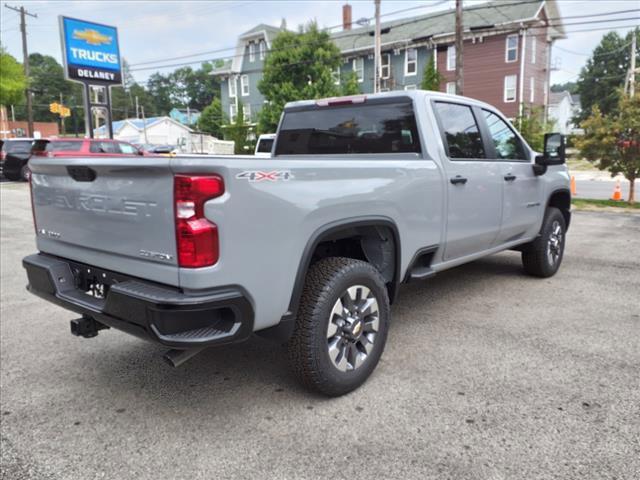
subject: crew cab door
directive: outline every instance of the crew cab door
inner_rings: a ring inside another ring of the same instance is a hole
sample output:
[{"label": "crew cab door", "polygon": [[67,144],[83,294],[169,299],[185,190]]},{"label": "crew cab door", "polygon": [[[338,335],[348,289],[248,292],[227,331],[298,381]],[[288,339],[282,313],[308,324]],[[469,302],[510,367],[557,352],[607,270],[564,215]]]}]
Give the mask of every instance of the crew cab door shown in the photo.
[{"label": "crew cab door", "polygon": [[502,195],[503,183],[501,165],[487,157],[487,146],[483,140],[479,122],[477,117],[480,113],[478,109],[465,104],[440,101],[434,101],[433,105],[442,137],[447,157],[443,162],[445,169],[447,194],[448,198],[446,236],[444,255],[444,261],[462,257],[488,249],[493,245],[500,228],[502,211]]},{"label": "crew cab door", "polygon": [[497,245],[528,237],[534,233],[543,207],[540,200],[541,196],[541,190],[540,177],[535,175],[525,145],[509,124],[496,112],[486,109],[482,109],[482,120],[486,128],[485,133],[490,138],[489,156],[500,165],[504,188],[503,193],[503,203],[501,229],[496,240]]}]

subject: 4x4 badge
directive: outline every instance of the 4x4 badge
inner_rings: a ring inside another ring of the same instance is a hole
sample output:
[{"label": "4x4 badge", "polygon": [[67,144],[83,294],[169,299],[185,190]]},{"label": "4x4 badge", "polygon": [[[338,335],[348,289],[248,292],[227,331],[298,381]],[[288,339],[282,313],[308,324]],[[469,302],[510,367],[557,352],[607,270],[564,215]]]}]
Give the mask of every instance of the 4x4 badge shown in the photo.
[{"label": "4x4 badge", "polygon": [[248,171],[244,171],[236,175],[236,179],[244,179],[250,182],[272,181],[275,182],[280,180],[287,181],[293,179],[294,177],[290,171],[286,170],[281,170],[266,172],[262,171],[250,170]]}]

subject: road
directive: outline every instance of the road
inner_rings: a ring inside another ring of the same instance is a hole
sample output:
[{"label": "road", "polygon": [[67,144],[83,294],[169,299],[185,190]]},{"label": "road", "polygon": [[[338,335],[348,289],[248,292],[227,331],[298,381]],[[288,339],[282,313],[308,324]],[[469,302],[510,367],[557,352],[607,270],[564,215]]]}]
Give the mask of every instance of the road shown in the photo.
[{"label": "road", "polygon": [[[616,182],[612,180],[602,181],[604,180],[576,180],[576,193],[575,197],[579,198],[600,199],[606,200],[612,198],[614,189]],[[626,180],[620,183],[622,193],[622,197],[625,201],[628,197],[629,187],[629,182]]]},{"label": "road", "polygon": [[396,304],[387,348],[378,369],[362,388],[340,399],[324,399],[301,390],[287,373],[283,347],[257,338],[243,344],[206,351],[175,370],[160,361],[163,349],[110,329],[92,340],[71,337],[68,322],[74,315],[26,293],[20,260],[35,249],[27,189],[23,185],[3,184],[1,190],[1,309],[0,334],[1,426],[3,479],[261,479],[379,478],[384,479],[638,479],[640,459],[640,216],[575,212],[563,267],[554,278],[542,280],[524,276],[517,252],[506,252],[404,287]]}]

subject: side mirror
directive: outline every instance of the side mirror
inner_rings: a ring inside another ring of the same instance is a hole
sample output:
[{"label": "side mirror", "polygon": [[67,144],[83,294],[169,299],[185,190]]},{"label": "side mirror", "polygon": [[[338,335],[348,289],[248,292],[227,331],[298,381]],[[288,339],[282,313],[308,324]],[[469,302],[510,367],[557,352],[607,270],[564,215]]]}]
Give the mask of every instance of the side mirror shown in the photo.
[{"label": "side mirror", "polygon": [[545,173],[548,166],[561,165],[566,162],[565,147],[565,137],[559,133],[547,133],[544,137],[544,154],[536,156],[535,161],[534,170],[536,174],[541,175]]}]

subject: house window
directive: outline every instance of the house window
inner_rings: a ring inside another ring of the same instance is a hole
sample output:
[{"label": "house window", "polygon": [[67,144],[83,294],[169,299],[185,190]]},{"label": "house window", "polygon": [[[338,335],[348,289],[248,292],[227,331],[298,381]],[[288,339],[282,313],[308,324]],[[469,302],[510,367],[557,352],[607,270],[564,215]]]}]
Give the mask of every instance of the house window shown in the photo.
[{"label": "house window", "polygon": [[505,76],[504,81],[504,102],[508,103],[515,102],[516,98],[516,93],[517,75],[511,75],[509,76]]},{"label": "house window", "polygon": [[239,78],[241,78],[241,92],[242,96],[248,96],[249,94],[249,79],[248,75],[243,75]]},{"label": "house window", "polygon": [[536,63],[537,40],[535,36],[534,36],[532,37],[531,38],[531,63],[534,64]]},{"label": "house window", "polygon": [[535,79],[534,77],[530,77],[530,103],[533,103],[535,100]]},{"label": "house window", "polygon": [[246,121],[250,121],[251,119],[251,105],[249,104],[244,104],[243,107],[243,112],[244,118]]},{"label": "house window", "polygon": [[456,94],[456,83],[454,82],[447,82],[446,85],[446,93],[449,94]]},{"label": "house window", "polygon": [[229,90],[229,97],[234,98],[237,96],[237,91],[236,78],[235,76],[231,76],[228,80]]},{"label": "house window", "polygon": [[409,48],[405,50],[405,76],[416,75],[417,71],[417,48]]},{"label": "house window", "polygon": [[262,41],[260,41],[259,44],[259,56],[260,60],[264,60],[265,59],[266,51],[266,42]]},{"label": "house window", "polygon": [[388,54],[383,54],[381,57],[381,78],[384,79],[388,79],[390,76],[390,55]]},{"label": "house window", "polygon": [[230,123],[234,123],[237,115],[237,106],[235,103],[231,103],[229,109],[230,109],[229,112]]},{"label": "house window", "polygon": [[354,72],[356,72],[358,83],[362,83],[364,79],[364,58],[360,57],[358,58],[354,58],[352,61],[352,67]]},{"label": "house window", "polygon": [[505,62],[509,63],[517,61],[518,57],[518,35],[510,35],[506,37],[506,43]]},{"label": "house window", "polygon": [[449,71],[455,70],[456,66],[456,50],[455,45],[450,45],[452,46],[448,46],[447,50],[446,69]]},{"label": "house window", "polygon": [[407,84],[409,85],[405,85],[404,90],[416,90],[416,85],[414,84]]},{"label": "house window", "polygon": [[341,70],[339,65],[336,69],[332,70],[332,74],[333,82],[335,85],[339,85],[340,84],[341,76]]},{"label": "house window", "polygon": [[254,62],[255,60],[255,44],[252,42],[250,42],[248,47],[249,51],[249,60],[250,62]]}]

